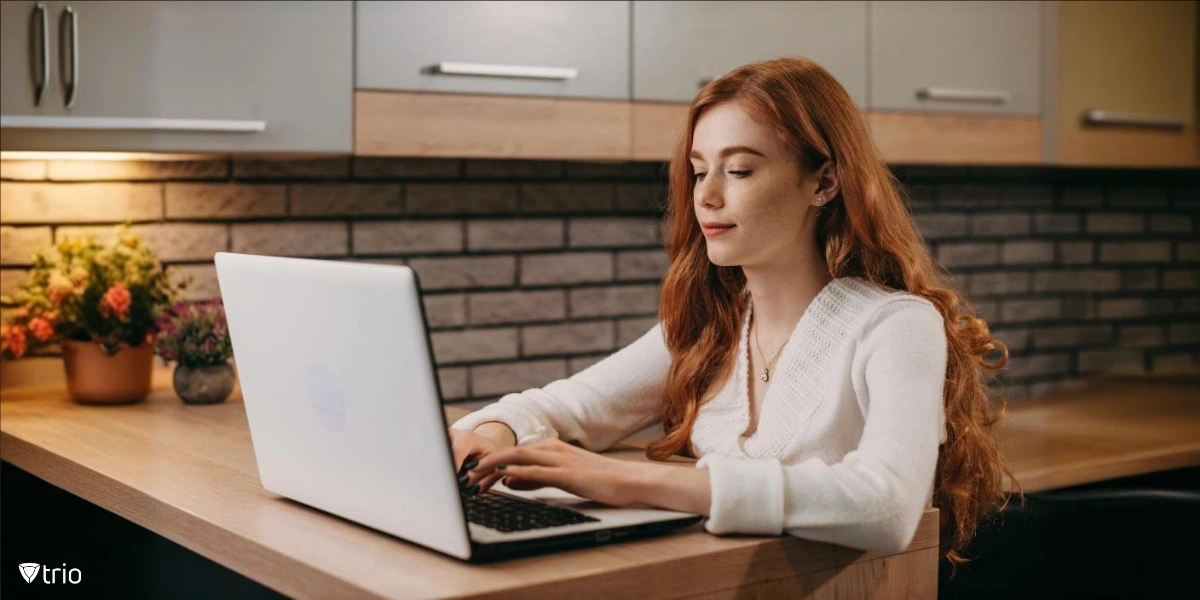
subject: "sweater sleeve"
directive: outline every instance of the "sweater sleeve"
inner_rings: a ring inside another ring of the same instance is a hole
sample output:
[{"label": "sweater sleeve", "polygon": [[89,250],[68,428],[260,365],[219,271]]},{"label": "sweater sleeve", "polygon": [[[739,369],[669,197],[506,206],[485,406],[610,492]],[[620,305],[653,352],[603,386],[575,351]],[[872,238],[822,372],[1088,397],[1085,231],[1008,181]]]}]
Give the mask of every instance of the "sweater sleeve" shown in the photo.
[{"label": "sweater sleeve", "polygon": [[554,381],[543,387],[505,395],[499,401],[463,417],[451,426],[457,429],[470,430],[490,420],[507,424],[516,433],[518,446],[556,437],[568,442],[578,442],[584,449],[601,451],[658,421],[660,401],[665,386],[670,364],[670,357],[659,322],[646,333],[624,348],[571,377]]},{"label": "sweater sleeve", "polygon": [[695,466],[708,468],[713,500],[706,529],[713,533],[779,534],[784,531],[798,537],[863,549],[899,552],[910,544],[926,506],[933,481],[944,424],[943,396],[948,350],[943,318],[933,305],[919,298],[887,303],[869,321],[860,338],[852,366],[855,388],[865,412],[865,426],[857,448],[832,465],[815,457],[785,466],[775,459],[735,459],[712,454],[704,456]]}]

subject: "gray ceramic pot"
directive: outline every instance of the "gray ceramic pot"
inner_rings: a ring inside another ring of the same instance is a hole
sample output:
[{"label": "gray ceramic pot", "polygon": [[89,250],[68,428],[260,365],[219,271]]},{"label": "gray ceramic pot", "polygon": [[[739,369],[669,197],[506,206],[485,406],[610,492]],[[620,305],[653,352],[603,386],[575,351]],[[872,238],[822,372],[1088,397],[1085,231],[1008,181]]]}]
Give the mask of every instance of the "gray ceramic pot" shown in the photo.
[{"label": "gray ceramic pot", "polygon": [[173,376],[174,390],[186,404],[213,404],[222,402],[227,399],[234,386],[235,376],[232,365],[227,364],[212,366],[193,366],[177,365]]}]

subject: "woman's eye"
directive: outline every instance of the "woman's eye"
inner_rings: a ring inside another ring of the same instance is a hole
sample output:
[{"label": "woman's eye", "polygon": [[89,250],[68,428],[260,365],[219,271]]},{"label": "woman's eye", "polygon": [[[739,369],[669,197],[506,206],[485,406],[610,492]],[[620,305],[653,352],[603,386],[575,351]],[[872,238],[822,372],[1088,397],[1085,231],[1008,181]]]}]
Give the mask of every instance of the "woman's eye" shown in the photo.
[{"label": "woman's eye", "polygon": [[695,182],[703,179],[703,178],[706,173],[695,173],[693,176],[693,182]]},{"label": "woman's eye", "polygon": [[749,170],[732,170],[727,172],[735,176],[740,178],[749,176],[753,172]]}]

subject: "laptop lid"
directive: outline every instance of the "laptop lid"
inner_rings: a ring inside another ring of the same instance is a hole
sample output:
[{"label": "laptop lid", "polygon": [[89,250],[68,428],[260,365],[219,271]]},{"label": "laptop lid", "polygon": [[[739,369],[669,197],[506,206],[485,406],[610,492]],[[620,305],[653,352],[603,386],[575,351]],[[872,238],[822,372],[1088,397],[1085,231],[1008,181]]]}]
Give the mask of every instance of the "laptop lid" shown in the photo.
[{"label": "laptop lid", "polygon": [[264,489],[459,558],[469,559],[471,551],[416,275],[409,267],[240,254],[220,252],[214,256],[259,473]]}]

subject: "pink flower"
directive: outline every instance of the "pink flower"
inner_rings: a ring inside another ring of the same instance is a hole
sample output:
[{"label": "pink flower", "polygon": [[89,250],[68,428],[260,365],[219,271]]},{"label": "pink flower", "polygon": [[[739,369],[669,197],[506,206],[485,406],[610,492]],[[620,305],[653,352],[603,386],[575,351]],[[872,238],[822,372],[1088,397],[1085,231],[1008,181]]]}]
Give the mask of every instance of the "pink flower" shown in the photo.
[{"label": "pink flower", "polygon": [[101,314],[107,318],[115,315],[119,320],[124,318],[131,304],[132,300],[129,290],[122,284],[117,283],[111,286],[102,297],[99,308]]},{"label": "pink flower", "polygon": [[24,327],[15,325],[7,328],[4,333],[3,338],[3,344],[12,354],[14,358],[19,358],[23,356],[26,350],[26,336]]},{"label": "pink flower", "polygon": [[28,329],[36,340],[45,342],[53,335],[54,331],[53,325],[47,320],[41,317],[35,317],[28,322]]}]

